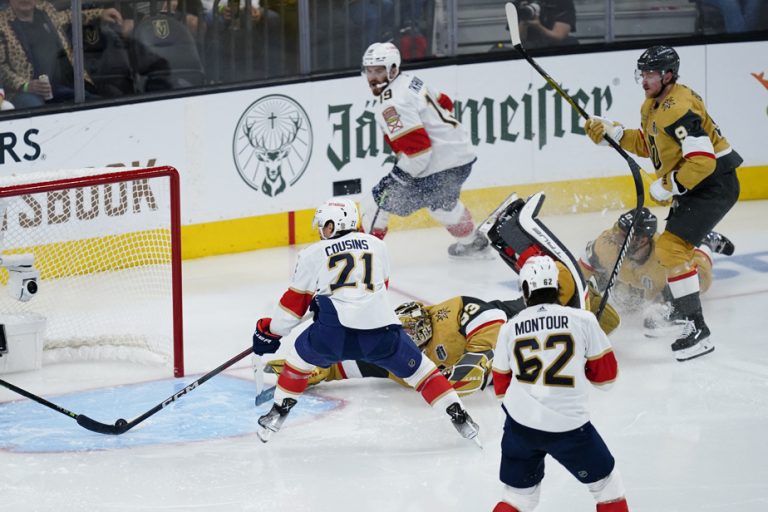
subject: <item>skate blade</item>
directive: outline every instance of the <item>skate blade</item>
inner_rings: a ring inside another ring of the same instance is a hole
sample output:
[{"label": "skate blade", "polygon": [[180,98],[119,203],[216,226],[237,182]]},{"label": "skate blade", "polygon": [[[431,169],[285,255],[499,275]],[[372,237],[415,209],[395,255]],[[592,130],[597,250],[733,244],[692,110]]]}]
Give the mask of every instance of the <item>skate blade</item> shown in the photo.
[{"label": "skate blade", "polygon": [[713,352],[715,348],[713,342],[708,339],[700,342],[692,347],[674,352],[675,357],[677,361],[682,362],[688,361],[705,355]]},{"label": "skate blade", "polygon": [[263,427],[259,427],[259,428],[256,433],[257,433],[257,437],[261,440],[262,443],[267,443],[270,439],[273,433],[271,430]]},{"label": "skate blade", "polygon": [[499,215],[505,211],[508,206],[520,197],[514,191],[478,226],[477,231],[486,236],[497,219]]}]

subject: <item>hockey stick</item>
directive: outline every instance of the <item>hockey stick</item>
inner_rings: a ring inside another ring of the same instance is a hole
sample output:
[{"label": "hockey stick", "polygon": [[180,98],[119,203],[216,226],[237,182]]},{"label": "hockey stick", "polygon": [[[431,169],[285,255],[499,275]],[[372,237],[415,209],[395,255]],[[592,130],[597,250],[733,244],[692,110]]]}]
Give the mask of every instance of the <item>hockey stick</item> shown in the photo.
[{"label": "hockey stick", "polygon": [[225,369],[226,369],[253,352],[250,347],[188,385],[148,411],[130,421],[121,418],[117,420],[114,425],[102,423],[82,414],[77,414],[5,381],[0,378],[0,385],[43,405],[55,411],[75,419],[80,426],[91,431],[102,434],[119,435],[124,433],[199,386]]},{"label": "hockey stick", "polygon": [[[615,283],[628,250],[630,241],[633,236],[640,217],[639,213],[644,205],[643,171],[634,159],[612,138],[605,134],[603,139],[623,157],[629,166],[634,182],[637,199],[634,218],[626,237],[620,248],[616,262],[606,285],[596,316],[600,318],[608,302],[609,294]],[[507,1],[505,9],[512,45],[524,58],[546,81],[558,94],[562,97],[585,119],[590,119],[589,114],[553,80],[549,74],[535,62],[522,45],[519,30],[517,10],[513,3]]]}]

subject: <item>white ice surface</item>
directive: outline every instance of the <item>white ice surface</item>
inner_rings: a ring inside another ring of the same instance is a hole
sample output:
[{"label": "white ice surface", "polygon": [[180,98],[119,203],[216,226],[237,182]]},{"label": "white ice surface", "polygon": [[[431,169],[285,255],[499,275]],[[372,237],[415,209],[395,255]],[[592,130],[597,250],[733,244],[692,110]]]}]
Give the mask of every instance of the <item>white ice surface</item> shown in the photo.
[{"label": "white ice surface", "polygon": [[[490,391],[467,398],[466,405],[481,427],[484,451],[457,436],[443,411],[430,410],[417,394],[380,379],[326,383],[312,392],[345,400],[345,405],[309,422],[288,423],[266,446],[253,435],[198,442],[85,452],[53,453],[0,452],[0,511],[331,511],[464,512],[491,511],[502,490],[498,480],[499,446],[503,415]],[[734,240],[738,254],[765,252],[751,268],[719,258],[715,267],[737,271],[736,277],[718,279],[704,299],[705,314],[717,346],[714,354],[683,364],[674,361],[666,340],[648,340],[641,335],[638,318],[626,318],[612,338],[620,365],[620,377],[612,391],[592,393],[592,419],[613,452],[625,481],[630,508],[633,512],[765,512],[768,508],[768,334],[768,202],[740,202],[718,228]],[[184,279],[187,382],[248,347],[254,320],[269,313],[286,286],[297,249],[285,248],[191,261],[184,263]],[[515,275],[498,259],[476,263],[448,261],[445,251],[451,237],[441,229],[394,232],[386,239],[393,255],[392,304],[414,297],[431,303],[461,294],[490,299],[515,297]],[[123,363],[87,363],[52,364],[39,371],[0,376],[8,381],[54,400],[57,394],[167,377],[169,370]],[[548,458],[539,511],[593,511],[591,495],[554,461]],[[578,256],[585,242],[614,221],[619,212],[545,217],[544,221]],[[251,365],[241,362],[228,375],[249,377]],[[230,421],[254,422],[256,409]],[[20,398],[0,387],[0,402]],[[72,420],[72,436],[83,430]],[[182,400],[195,401],[195,390]]]}]

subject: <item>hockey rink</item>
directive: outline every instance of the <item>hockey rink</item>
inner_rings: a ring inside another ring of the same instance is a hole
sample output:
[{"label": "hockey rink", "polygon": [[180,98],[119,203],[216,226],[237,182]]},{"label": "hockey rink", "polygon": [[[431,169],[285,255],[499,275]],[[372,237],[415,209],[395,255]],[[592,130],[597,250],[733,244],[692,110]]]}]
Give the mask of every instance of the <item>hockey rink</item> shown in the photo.
[{"label": "hockey rink", "polygon": [[[416,393],[387,380],[374,379],[324,383],[309,390],[268,445],[255,437],[256,420],[270,405],[255,408],[250,356],[121,436],[105,436],[82,429],[74,420],[0,388],[0,511],[166,511],[489,512],[501,496],[498,470],[503,414],[491,388],[465,399],[465,405],[481,428],[482,450],[456,433],[444,411],[431,410]],[[644,338],[640,316],[624,316],[620,328],[611,336],[621,371],[613,390],[592,392],[592,420],[613,452],[625,482],[630,510],[637,512],[763,512],[768,510],[768,287],[768,200],[738,203],[717,229],[734,241],[737,251],[732,257],[715,256],[713,287],[701,298],[716,348],[713,354],[681,364],[673,359],[668,340]],[[288,283],[297,248],[281,248],[184,262],[184,313],[187,378],[173,380],[170,368],[114,362],[84,362],[49,365],[36,372],[7,374],[0,377],[74,411],[108,423],[137,416],[249,346],[256,319],[269,314]],[[451,238],[442,228],[392,232],[386,239],[392,255],[391,304],[414,299],[432,303],[462,294],[489,300],[518,297],[516,275],[499,260],[451,261],[445,252]],[[538,512],[594,511],[591,494],[549,457]],[[586,242],[614,223],[620,211],[540,217],[543,222],[579,257]],[[662,223],[665,210],[653,209]]]}]

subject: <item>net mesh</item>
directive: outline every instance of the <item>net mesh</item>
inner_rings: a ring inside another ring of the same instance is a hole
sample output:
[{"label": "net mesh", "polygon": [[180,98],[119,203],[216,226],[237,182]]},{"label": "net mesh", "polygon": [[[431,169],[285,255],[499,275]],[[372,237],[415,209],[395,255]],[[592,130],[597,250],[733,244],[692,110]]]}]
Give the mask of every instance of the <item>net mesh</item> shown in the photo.
[{"label": "net mesh", "polygon": [[[0,249],[4,255],[34,255],[34,268],[40,275],[38,292],[26,303],[13,298],[7,268],[0,268],[0,281],[7,290],[0,290],[0,315],[42,315],[46,321],[43,362],[90,359],[112,359],[159,364],[171,364],[173,349],[170,183],[168,176],[97,185],[79,184],[75,188],[65,182],[74,174],[58,174],[27,175],[25,181],[15,178],[0,180],[0,187],[64,178],[61,188],[41,193],[15,195],[0,200],[2,227],[0,234]],[[74,171],[76,176],[88,176],[86,171]],[[94,176],[116,170],[93,171]]]}]

